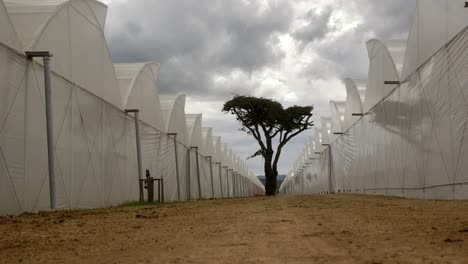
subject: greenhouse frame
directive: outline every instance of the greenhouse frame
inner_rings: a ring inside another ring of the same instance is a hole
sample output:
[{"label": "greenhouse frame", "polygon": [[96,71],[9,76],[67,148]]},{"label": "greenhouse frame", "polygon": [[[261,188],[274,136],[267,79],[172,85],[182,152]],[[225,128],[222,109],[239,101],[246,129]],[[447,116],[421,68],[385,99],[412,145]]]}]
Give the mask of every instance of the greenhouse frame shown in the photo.
[{"label": "greenhouse frame", "polygon": [[468,112],[468,59],[468,11],[465,7],[465,0],[443,0],[437,1],[417,0],[417,5],[408,39],[385,41],[374,39],[367,42],[369,61],[368,81],[359,81],[349,78],[344,80],[347,97],[344,110],[337,104],[331,101],[330,118],[321,118],[320,128],[315,128],[309,141],[303,149],[279,190],[284,194],[310,194],[355,193],[398,196],[423,199],[468,199],[468,144],[467,140]]},{"label": "greenhouse frame", "polygon": [[[104,33],[107,7],[97,0],[5,0],[0,3],[0,215],[15,214],[52,209],[52,196],[49,181],[47,124],[53,124],[51,131],[54,136],[50,141],[54,144],[55,191],[56,209],[76,209],[114,206],[139,199],[139,182],[142,176],[138,169],[149,170],[152,177],[163,179],[165,201],[255,196],[264,193],[264,187],[227,146],[222,147],[221,138],[212,136],[212,128],[202,128],[202,114],[185,115],[185,95],[160,95],[157,85],[159,64],[155,62],[113,64]],[[51,96],[52,122],[46,122],[46,99],[43,61],[39,58],[30,59],[25,55],[25,51],[47,51],[53,54],[51,66]],[[141,150],[137,153],[136,137],[141,141]],[[137,111],[139,116],[128,113],[129,109]],[[137,161],[140,154],[142,167]]]}]

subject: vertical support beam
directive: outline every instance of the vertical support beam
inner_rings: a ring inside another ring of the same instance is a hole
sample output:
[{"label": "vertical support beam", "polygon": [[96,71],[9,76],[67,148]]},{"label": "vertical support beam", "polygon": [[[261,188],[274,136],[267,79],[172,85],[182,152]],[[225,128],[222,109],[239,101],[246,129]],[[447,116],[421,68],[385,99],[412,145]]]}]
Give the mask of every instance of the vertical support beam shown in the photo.
[{"label": "vertical support beam", "polygon": [[240,183],[242,184],[240,184],[241,188],[241,196],[244,197],[245,197],[245,184],[244,177],[241,176],[240,180],[241,179]]},{"label": "vertical support beam", "polygon": [[56,209],[56,196],[55,163],[55,159],[54,132],[52,104],[51,79],[51,65],[50,65],[52,54],[47,51],[26,51],[25,53],[28,59],[32,61],[33,58],[37,57],[41,57],[43,60],[44,71],[43,69],[44,79],[45,98],[46,124],[47,141],[48,159],[49,182],[50,208],[52,209]]},{"label": "vertical support beam", "polygon": [[328,174],[329,193],[332,194],[334,193],[332,183],[332,149],[330,144],[322,144],[322,146],[324,146],[328,148],[329,152],[329,176]]},{"label": "vertical support beam", "polygon": [[233,171],[232,174],[232,179],[233,193],[233,197],[237,198],[238,197],[237,190],[236,178],[237,176],[236,172]]},{"label": "vertical support beam", "polygon": [[235,188],[235,193],[236,197],[239,197],[239,179],[238,174],[239,173],[235,172],[234,184]]},{"label": "vertical support beam", "polygon": [[329,190],[330,194],[333,194],[334,192],[332,182],[332,152],[331,145],[329,145]]},{"label": "vertical support beam", "polygon": [[190,148],[195,149],[196,159],[197,178],[198,190],[198,199],[201,200],[202,198],[202,191],[201,184],[200,171],[199,160],[199,156],[198,147],[192,147]]},{"label": "vertical support beam", "polygon": [[218,165],[219,173],[220,189],[220,195],[222,199],[223,197],[223,191],[222,176],[222,166],[221,162],[217,162],[216,164]]},{"label": "vertical support beam", "polygon": [[144,201],[143,186],[141,179],[143,179],[142,157],[141,152],[141,136],[139,118],[139,110],[137,109],[125,109],[125,114],[134,113],[135,131],[137,158],[138,175],[139,189],[139,201],[142,202]]},{"label": "vertical support beam", "polygon": [[232,169],[228,169],[227,165],[226,167],[227,183],[227,190],[229,199],[231,197],[230,182],[232,180],[232,176],[230,179],[229,175],[229,171],[231,171],[231,177],[232,175],[232,171],[233,171]]},{"label": "vertical support beam", "polygon": [[245,182],[246,196],[249,197],[250,195],[249,187],[250,189],[250,187],[248,178],[245,178]]},{"label": "vertical support beam", "polygon": [[245,197],[245,178],[241,176],[241,191],[242,197]]},{"label": "vertical support beam", "polygon": [[[139,119],[139,112],[135,112],[135,124],[137,152],[138,171],[139,179],[143,179],[142,157],[141,146],[141,135]],[[144,201],[143,190],[142,188],[140,191],[140,201]]]},{"label": "vertical support beam", "polygon": [[188,148],[187,151],[187,172],[186,187],[186,191],[187,195],[186,200],[189,201],[192,199],[191,192],[191,148]]},{"label": "vertical support beam", "polygon": [[177,133],[168,133],[169,136],[173,136],[173,140],[175,157],[176,177],[177,189],[177,195],[178,201],[181,201],[180,187],[180,183],[179,164],[178,156],[177,139]]},{"label": "vertical support beam", "polygon": [[238,197],[237,188],[237,174],[234,170],[232,173],[233,177],[232,175],[233,196],[237,198]]},{"label": "vertical support beam", "polygon": [[304,196],[304,188],[305,182],[304,173],[303,169],[301,173],[302,175],[302,196]]},{"label": "vertical support beam", "polygon": [[213,171],[213,167],[212,158],[213,157],[209,156],[207,158],[209,162],[210,167],[210,171],[211,187],[211,198],[214,199],[215,197],[214,190],[214,186]]},{"label": "vertical support beam", "polygon": [[55,171],[55,161],[53,125],[52,106],[51,81],[51,77],[50,56],[43,56],[44,71],[45,93],[46,119],[47,133],[48,158],[49,176],[50,198],[50,205],[51,209],[56,209],[56,194]]}]

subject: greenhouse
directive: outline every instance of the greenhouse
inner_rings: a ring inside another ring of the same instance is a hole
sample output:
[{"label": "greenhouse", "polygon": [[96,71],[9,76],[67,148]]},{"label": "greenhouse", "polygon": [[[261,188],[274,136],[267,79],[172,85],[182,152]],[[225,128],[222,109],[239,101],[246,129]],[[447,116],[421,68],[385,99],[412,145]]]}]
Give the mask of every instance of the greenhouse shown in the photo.
[{"label": "greenhouse", "polygon": [[468,263],[468,0],[361,0],[301,1],[279,0],[212,1],[126,0],[0,0],[0,263],[416,263]]},{"label": "greenhouse", "polygon": [[[211,128],[202,129],[201,115],[185,115],[185,95],[160,95],[157,85],[159,64],[154,62],[144,62],[125,64],[113,64],[104,34],[107,7],[99,1],[89,0],[50,1],[46,0],[0,1],[0,97],[2,101],[0,105],[0,215],[39,211],[52,208],[63,209],[92,208],[113,206],[140,199],[148,194],[140,186],[146,169],[153,178],[162,180],[164,188],[164,201],[170,201],[222,197],[221,189],[227,189],[228,182],[223,167],[235,174],[238,179],[236,196],[252,196],[262,192],[263,186],[245,167],[242,163],[236,162],[220,150],[221,141],[219,137],[213,137]],[[47,51],[52,55],[50,87],[51,122],[47,121],[47,114],[44,73],[46,68],[41,58],[28,59],[24,51]],[[48,145],[53,144],[55,158],[49,159]],[[50,176],[49,164],[54,164],[54,178]],[[48,135],[53,135],[52,140],[48,141]],[[52,129],[46,129],[50,123]]]},{"label": "greenhouse", "polygon": [[467,151],[466,134],[468,106],[466,99],[468,88],[465,76],[468,65],[466,59],[468,12],[463,9],[464,1],[457,0],[431,1],[418,0],[412,26],[407,40],[382,41],[374,39],[367,42],[369,61],[368,80],[364,82],[348,79],[344,81],[347,97],[344,110],[341,103],[330,102],[330,118],[321,117],[320,128],[314,130],[309,144],[304,147],[291,171],[281,187],[281,192],[285,194],[354,193],[389,195],[426,199],[468,199]]}]

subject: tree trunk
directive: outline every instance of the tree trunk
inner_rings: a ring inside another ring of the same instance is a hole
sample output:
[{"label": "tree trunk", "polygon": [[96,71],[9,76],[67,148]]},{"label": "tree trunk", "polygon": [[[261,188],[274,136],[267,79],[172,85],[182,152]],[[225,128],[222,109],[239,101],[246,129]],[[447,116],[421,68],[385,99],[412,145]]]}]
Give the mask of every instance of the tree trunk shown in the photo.
[{"label": "tree trunk", "polygon": [[277,183],[277,178],[278,172],[272,168],[273,152],[269,150],[267,157],[265,157],[264,169],[266,181],[265,186],[266,195],[268,196],[272,196],[276,195]]},{"label": "tree trunk", "polygon": [[278,173],[277,172],[270,169],[270,171],[265,173],[266,179],[266,187],[265,185],[266,195],[268,196],[272,196],[276,195],[277,185],[277,177]]}]

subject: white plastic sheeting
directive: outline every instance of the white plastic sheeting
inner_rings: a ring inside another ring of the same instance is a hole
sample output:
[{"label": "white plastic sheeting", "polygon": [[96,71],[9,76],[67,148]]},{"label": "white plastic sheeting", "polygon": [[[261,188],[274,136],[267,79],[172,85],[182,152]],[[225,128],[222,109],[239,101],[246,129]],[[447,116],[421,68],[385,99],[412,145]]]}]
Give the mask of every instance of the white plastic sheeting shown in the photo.
[{"label": "white plastic sheeting", "polygon": [[331,101],[330,104],[331,114],[331,118],[330,135],[331,141],[334,141],[342,132],[343,134],[343,126],[342,124],[344,120],[346,102],[339,102]]},{"label": "white plastic sheeting", "polygon": [[362,114],[363,110],[361,98],[358,88],[355,82],[351,79],[344,79],[347,96],[343,124],[343,131],[348,130],[359,118],[358,116],[353,116],[353,114]]},{"label": "white plastic sheeting", "polygon": [[[468,46],[468,33],[465,29],[460,35],[432,57],[407,82],[400,86],[359,120],[347,131],[320,154],[320,167],[318,184],[305,185],[306,192],[320,193],[333,192],[355,192],[371,194],[398,195],[407,197],[433,199],[468,199],[468,178],[466,174],[468,161],[466,135],[468,105],[465,100],[468,89],[465,75],[468,68],[466,47]],[[282,192],[299,193],[302,186],[299,180],[296,186],[293,179],[298,177],[291,176],[282,188]],[[298,175],[310,170],[317,171],[312,165],[303,170],[295,170]],[[331,161],[329,167],[324,166],[326,160]]]},{"label": "white plastic sheeting", "polygon": [[466,1],[462,0],[417,0],[417,6],[416,13],[413,19],[413,23],[409,34],[402,76],[403,80],[413,73],[437,51],[441,48],[458,33],[468,25],[468,12],[463,8]]},{"label": "white plastic sheeting", "polygon": [[201,189],[206,190],[207,188],[204,183],[206,182],[205,177],[206,174],[205,171],[206,166],[204,164],[205,158],[201,159],[196,157],[196,153],[202,153],[203,142],[202,127],[202,114],[185,114],[189,142],[188,144],[189,148],[187,154],[189,158],[188,161],[187,181],[187,186],[191,186],[188,189],[189,197],[192,199],[201,197],[203,191]]},{"label": "white plastic sheeting", "polygon": [[114,64],[115,70],[122,99],[123,110],[126,109],[139,109],[140,113],[140,119],[161,131],[165,131],[164,123],[160,105],[158,89],[156,84],[159,68],[159,64],[152,62],[148,62],[146,63],[136,63]]},{"label": "white plastic sheeting", "polygon": [[77,0],[65,1],[51,0],[47,1],[39,0],[12,0],[5,1],[5,5],[22,43],[24,50],[29,51],[47,50],[53,54],[54,58],[51,66],[53,71],[90,92],[100,98],[119,108],[122,106],[120,94],[116,80],[111,58],[104,35],[104,26],[107,7],[98,1],[90,0]]},{"label": "white plastic sheeting", "polygon": [[[56,164],[57,204],[59,208],[87,208],[112,205],[131,199],[137,191],[137,177],[135,173],[136,165],[134,146],[134,123],[120,111],[108,103],[60,77],[53,74],[52,85],[54,129],[57,157]],[[2,85],[1,94],[6,93],[8,111],[1,114],[3,118],[0,146],[3,158],[0,163],[1,193],[1,213],[16,213],[24,211],[34,211],[49,207],[49,201],[47,157],[42,68],[38,65],[27,61],[23,57],[16,56],[15,60],[8,60],[8,69],[21,68],[17,75],[11,75],[7,85]],[[127,175],[135,175],[132,179]]]},{"label": "white plastic sheeting", "polygon": [[367,42],[367,46],[369,59],[368,88],[366,92],[364,108],[364,112],[366,112],[379,102],[394,89],[396,88],[397,84],[385,84],[385,82],[399,82],[400,80],[396,65],[387,47],[383,42],[374,39]]},{"label": "white plastic sheeting", "polygon": [[[29,61],[20,52],[24,50],[50,50],[54,55],[52,62],[52,103],[56,158],[56,187],[58,208],[91,208],[116,205],[138,199],[138,180],[135,137],[135,123],[132,116],[124,114],[124,108],[138,108],[141,114],[140,120],[143,163],[143,169],[149,169],[153,178],[164,178],[165,200],[170,201],[187,199],[184,192],[179,199],[176,175],[174,137],[166,133],[177,133],[176,144],[178,151],[180,186],[183,193],[187,170],[186,155],[190,143],[185,122],[185,96],[181,95],[163,98],[160,105],[156,85],[158,64],[152,63],[117,65],[118,81],[111,62],[103,32],[107,8],[99,2],[90,0],[51,1],[37,0],[7,1],[7,10],[0,0],[0,206],[0,215],[36,211],[49,208],[49,196],[43,70],[40,61]],[[219,167],[227,166],[231,174],[235,173],[244,179],[250,179],[249,188],[240,188],[237,197],[254,195],[265,191],[258,180],[248,171],[239,171],[243,166],[236,165],[237,172],[233,168],[234,164],[225,158],[220,150],[221,140],[217,138],[217,147],[213,147],[213,161],[207,159],[210,147],[203,138],[198,140],[202,151],[199,156],[205,177],[202,197],[211,199],[213,191],[206,172],[211,163],[220,162]],[[206,140],[212,141],[210,132],[206,132]],[[226,187],[219,184],[217,193]]]},{"label": "white plastic sheeting", "polygon": [[0,43],[1,43],[9,47],[18,51],[22,51],[22,46],[19,40],[15,30],[12,24],[8,14],[2,1],[0,1]]},{"label": "white plastic sheeting", "polygon": [[[468,199],[468,146],[466,140],[466,129],[468,125],[468,104],[466,99],[468,94],[468,51],[468,27],[456,35],[457,31],[468,25],[468,18],[464,9],[464,1],[418,1],[418,9],[409,38],[404,60],[401,55],[404,50],[401,46],[402,41],[388,42],[372,41],[368,43],[370,64],[373,69],[369,71],[369,81],[365,98],[360,98],[367,107],[360,117],[356,117],[348,122],[349,112],[359,111],[359,103],[356,99],[356,87],[350,79],[345,81],[348,94],[347,103],[349,109],[353,106],[354,110],[346,110],[345,123],[350,127],[345,130],[343,135],[322,147],[316,156],[308,157],[305,152],[301,154],[296,165],[281,187],[281,193],[325,193],[348,192],[391,195],[425,199]],[[322,118],[322,129],[316,129],[311,140],[315,146],[319,140],[326,143],[327,134],[323,140],[328,124]],[[399,81],[404,81],[392,90],[384,85],[384,81]],[[372,66],[374,60],[376,65]]]},{"label": "white plastic sheeting", "polygon": [[[214,159],[215,154],[214,149],[212,132],[212,128],[202,127],[203,141],[203,145],[201,151],[202,155],[204,155],[209,162],[206,164],[205,171],[206,177],[209,178],[209,188],[212,190],[211,197],[216,198],[220,198],[220,191],[219,187],[220,185],[219,178],[215,173],[216,165]],[[245,175],[247,174],[242,174]]]}]

